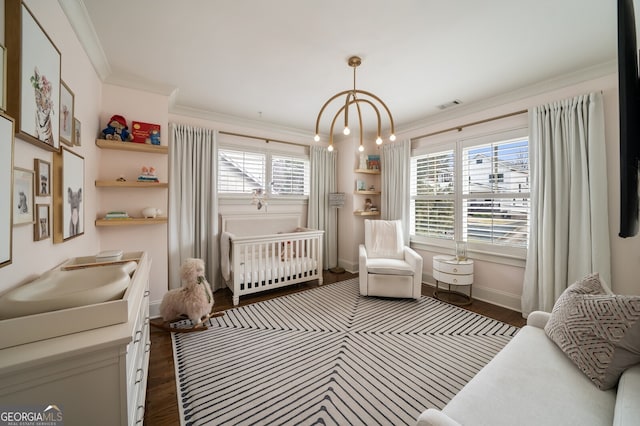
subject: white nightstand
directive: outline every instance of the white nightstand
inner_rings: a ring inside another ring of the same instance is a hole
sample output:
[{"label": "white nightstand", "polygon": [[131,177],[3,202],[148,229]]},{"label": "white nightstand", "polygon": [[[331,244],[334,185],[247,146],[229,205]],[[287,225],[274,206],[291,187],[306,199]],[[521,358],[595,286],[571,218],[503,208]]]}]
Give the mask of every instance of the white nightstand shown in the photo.
[{"label": "white nightstand", "polygon": [[[473,260],[468,259],[459,261],[453,256],[441,255],[433,256],[433,276],[436,282],[436,287],[434,293],[434,297],[449,303],[462,306],[472,304],[473,267],[474,268]],[[453,286],[463,286],[468,287],[468,294],[450,288]],[[448,289],[439,289],[440,282],[448,285]],[[441,293],[448,295],[442,299]],[[456,299],[462,299],[458,302]]]}]

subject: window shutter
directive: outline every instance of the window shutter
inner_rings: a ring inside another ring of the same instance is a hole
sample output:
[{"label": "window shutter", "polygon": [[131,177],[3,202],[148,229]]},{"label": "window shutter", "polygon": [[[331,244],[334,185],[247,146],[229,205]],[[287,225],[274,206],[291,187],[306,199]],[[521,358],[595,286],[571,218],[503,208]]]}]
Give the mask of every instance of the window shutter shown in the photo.
[{"label": "window shutter", "polygon": [[261,188],[265,189],[265,178],[266,156],[262,153],[248,152],[225,149],[219,149],[218,154],[218,192],[223,193],[250,193],[255,189]]},{"label": "window shutter", "polygon": [[305,195],[309,194],[309,161],[302,158],[277,155],[272,155],[272,181],[271,192],[275,195]]}]

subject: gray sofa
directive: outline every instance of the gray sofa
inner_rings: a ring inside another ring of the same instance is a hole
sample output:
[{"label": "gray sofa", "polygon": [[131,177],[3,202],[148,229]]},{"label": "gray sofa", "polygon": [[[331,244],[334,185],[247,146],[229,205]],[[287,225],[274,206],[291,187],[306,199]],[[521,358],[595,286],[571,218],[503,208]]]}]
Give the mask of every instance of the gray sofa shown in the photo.
[{"label": "gray sofa", "polygon": [[527,324],[441,411],[430,407],[420,415],[416,424],[421,426],[488,425],[494,426],[507,425],[511,426],[542,425],[640,425],[640,363],[627,369],[623,374],[616,388],[603,391],[598,389],[558,347],[545,333],[544,328],[551,314],[543,312],[534,312],[528,316]]}]

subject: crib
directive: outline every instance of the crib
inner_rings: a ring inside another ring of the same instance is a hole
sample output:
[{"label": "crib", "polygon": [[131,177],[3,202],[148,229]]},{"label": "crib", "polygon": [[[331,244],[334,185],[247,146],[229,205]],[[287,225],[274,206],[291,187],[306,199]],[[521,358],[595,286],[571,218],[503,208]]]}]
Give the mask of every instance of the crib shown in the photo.
[{"label": "crib", "polygon": [[224,280],[233,293],[233,305],[238,305],[240,296],[259,292],[317,279],[322,285],[322,259],[323,231],[300,227],[300,215],[270,214],[265,216],[245,215],[222,216],[221,251],[221,267]]}]

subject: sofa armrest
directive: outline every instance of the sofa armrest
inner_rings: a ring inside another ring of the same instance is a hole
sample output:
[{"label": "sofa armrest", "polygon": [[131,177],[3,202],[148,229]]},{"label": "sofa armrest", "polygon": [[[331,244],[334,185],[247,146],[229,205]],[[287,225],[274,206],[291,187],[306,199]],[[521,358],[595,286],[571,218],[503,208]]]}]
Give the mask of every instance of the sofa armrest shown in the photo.
[{"label": "sofa armrest", "polygon": [[529,314],[527,318],[527,325],[534,326],[543,330],[551,315],[550,313],[542,311],[534,311]]},{"label": "sofa armrest", "polygon": [[429,408],[420,414],[417,420],[416,426],[462,426],[439,410],[433,408]]},{"label": "sofa armrest", "polygon": [[619,426],[635,424],[640,418],[640,404],[637,403],[640,399],[640,363],[624,371],[618,384],[616,402],[615,406],[613,426]]}]

